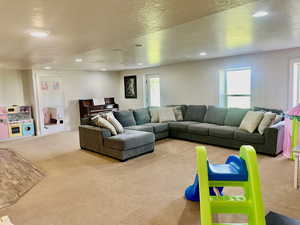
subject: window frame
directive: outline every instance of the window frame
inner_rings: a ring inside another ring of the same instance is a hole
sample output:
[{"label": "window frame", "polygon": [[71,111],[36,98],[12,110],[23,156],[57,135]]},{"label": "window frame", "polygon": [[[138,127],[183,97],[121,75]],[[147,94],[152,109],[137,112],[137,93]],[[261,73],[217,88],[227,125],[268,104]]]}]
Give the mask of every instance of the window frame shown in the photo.
[{"label": "window frame", "polygon": [[[227,68],[223,70],[224,74],[224,84],[223,103],[226,108],[228,108],[228,97],[250,97],[250,109],[252,106],[252,67],[248,66],[246,67],[239,67]],[[242,71],[244,70],[250,70],[250,94],[227,94],[227,74],[228,72],[237,71]]]}]

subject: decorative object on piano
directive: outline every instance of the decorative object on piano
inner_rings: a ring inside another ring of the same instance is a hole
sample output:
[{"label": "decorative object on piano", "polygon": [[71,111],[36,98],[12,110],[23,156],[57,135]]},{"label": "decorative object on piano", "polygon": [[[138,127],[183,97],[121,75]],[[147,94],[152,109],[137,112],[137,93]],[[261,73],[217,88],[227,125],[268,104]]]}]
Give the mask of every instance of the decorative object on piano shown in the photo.
[{"label": "decorative object on piano", "polygon": [[125,94],[125,98],[137,98],[137,82],[136,75],[132,76],[125,76],[124,79],[124,86]]},{"label": "decorative object on piano", "polygon": [[29,106],[20,106],[12,105],[14,106],[4,107],[0,107],[0,140],[16,137],[27,136],[34,136],[35,132],[34,121],[32,117],[31,107]]},{"label": "decorative object on piano", "polygon": [[110,97],[108,98],[104,98],[104,104],[102,105],[96,105],[94,104],[94,100],[92,99],[79,100],[80,118],[82,119],[87,118],[100,113],[112,111],[116,111],[119,109],[119,105],[115,103],[114,97]]}]

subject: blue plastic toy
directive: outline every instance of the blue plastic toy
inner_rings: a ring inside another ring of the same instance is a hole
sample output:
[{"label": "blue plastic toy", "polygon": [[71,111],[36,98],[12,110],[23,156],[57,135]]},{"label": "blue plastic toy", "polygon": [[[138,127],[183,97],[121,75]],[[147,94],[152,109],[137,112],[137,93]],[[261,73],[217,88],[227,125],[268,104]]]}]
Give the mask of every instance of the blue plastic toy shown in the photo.
[{"label": "blue plastic toy", "polygon": [[[229,156],[225,164],[211,164],[207,161],[208,167],[208,177],[210,181],[247,181],[248,177],[248,174],[246,164],[244,160],[238,156],[232,155],[233,156]],[[196,175],[195,179],[194,184],[188,187],[185,191],[185,197],[188,201],[189,200],[197,202],[200,201],[199,192],[199,184],[198,175]],[[211,197],[212,196],[220,195],[222,196],[223,187],[217,187],[217,189],[219,193],[216,193],[215,189],[211,187],[209,189]]]}]

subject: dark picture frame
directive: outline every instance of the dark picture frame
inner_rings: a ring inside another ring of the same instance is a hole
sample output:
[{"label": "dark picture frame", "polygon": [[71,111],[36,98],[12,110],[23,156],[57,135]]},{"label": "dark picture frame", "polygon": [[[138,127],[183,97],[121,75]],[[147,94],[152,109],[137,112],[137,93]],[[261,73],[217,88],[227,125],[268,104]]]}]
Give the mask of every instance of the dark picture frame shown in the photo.
[{"label": "dark picture frame", "polygon": [[133,76],[125,76],[124,79],[124,86],[125,94],[125,98],[137,98],[137,82],[136,75],[131,75]]}]

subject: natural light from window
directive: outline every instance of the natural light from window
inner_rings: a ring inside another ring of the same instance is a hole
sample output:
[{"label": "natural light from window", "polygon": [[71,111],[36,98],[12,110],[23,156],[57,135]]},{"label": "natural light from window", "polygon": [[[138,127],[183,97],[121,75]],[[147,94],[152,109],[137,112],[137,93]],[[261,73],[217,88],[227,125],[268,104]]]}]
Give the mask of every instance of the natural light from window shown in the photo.
[{"label": "natural light from window", "polygon": [[251,106],[251,69],[247,68],[248,69],[230,69],[225,71],[225,100],[227,107],[232,108],[232,107],[237,108],[250,108]]}]

